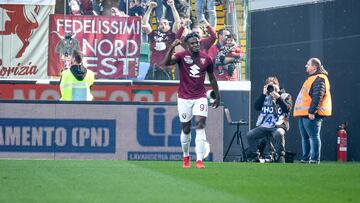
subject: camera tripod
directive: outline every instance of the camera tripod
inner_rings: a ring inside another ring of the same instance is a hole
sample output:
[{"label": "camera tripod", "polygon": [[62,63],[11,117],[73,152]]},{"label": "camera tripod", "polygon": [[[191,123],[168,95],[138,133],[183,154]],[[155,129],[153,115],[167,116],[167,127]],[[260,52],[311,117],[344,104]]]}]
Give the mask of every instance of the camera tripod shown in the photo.
[{"label": "camera tripod", "polygon": [[241,149],[242,157],[241,161],[246,161],[246,155],[244,146],[241,134],[240,127],[242,125],[248,125],[248,122],[247,122],[243,120],[236,121],[232,121],[230,114],[229,109],[225,108],[225,113],[227,117],[228,123],[231,125],[236,125],[237,127],[237,129],[233,135],[233,136],[225,154],[223,158],[223,161],[225,161],[229,151],[236,137],[237,141],[237,144],[241,144]]}]

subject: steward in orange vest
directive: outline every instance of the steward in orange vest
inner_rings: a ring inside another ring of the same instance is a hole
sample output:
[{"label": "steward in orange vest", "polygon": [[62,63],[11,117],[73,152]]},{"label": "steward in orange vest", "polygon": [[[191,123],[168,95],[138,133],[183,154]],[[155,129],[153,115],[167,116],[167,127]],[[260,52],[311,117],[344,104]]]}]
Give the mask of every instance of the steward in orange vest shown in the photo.
[{"label": "steward in orange vest", "polygon": [[294,108],[294,117],[301,116],[307,116],[310,114],[314,114],[320,116],[331,116],[332,112],[332,103],[330,89],[330,84],[328,78],[328,74],[326,70],[321,65],[315,73],[310,75],[304,83],[297,97]]}]

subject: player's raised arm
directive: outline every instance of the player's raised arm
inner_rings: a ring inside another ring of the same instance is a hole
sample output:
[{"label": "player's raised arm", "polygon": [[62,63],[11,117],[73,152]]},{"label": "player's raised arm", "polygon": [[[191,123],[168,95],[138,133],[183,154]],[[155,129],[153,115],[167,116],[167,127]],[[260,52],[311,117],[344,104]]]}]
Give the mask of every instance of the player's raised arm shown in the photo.
[{"label": "player's raised arm", "polygon": [[176,39],[170,46],[166,54],[164,62],[164,65],[171,65],[176,64],[178,60],[176,56],[173,55],[175,47],[181,44],[181,40],[180,39]]}]

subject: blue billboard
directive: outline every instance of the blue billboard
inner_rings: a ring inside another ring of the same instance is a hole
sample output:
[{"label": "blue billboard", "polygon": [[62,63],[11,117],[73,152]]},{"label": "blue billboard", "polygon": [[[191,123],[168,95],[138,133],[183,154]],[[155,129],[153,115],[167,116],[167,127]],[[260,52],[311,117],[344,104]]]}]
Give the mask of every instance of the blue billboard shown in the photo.
[{"label": "blue billboard", "polygon": [[115,153],[116,133],[116,120],[108,120],[104,119],[100,120],[92,119],[35,119],[13,118],[9,119],[5,118],[0,118],[0,152],[56,152],[79,153]]}]

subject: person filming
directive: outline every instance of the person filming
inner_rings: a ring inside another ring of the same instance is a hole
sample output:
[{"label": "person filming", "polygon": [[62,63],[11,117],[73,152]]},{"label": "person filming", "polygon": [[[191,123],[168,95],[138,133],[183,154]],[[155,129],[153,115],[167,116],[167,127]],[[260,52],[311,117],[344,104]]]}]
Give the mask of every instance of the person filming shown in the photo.
[{"label": "person filming", "polygon": [[269,150],[265,150],[264,155],[266,160],[279,162],[284,164],[285,160],[285,134],[289,129],[289,114],[291,110],[292,106],[292,98],[290,94],[285,92],[284,88],[281,88],[278,80],[275,76],[271,76],[266,79],[262,94],[259,97],[255,102],[254,107],[256,111],[261,111],[256,123],[256,127],[247,133],[247,138],[249,146],[247,153],[247,157],[249,161],[255,162],[259,161],[259,155],[257,151],[258,142],[270,136],[269,138],[273,138],[275,150],[276,151],[275,156],[271,155]]}]

